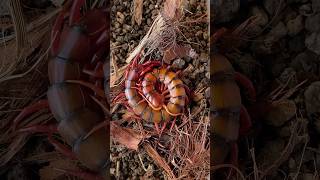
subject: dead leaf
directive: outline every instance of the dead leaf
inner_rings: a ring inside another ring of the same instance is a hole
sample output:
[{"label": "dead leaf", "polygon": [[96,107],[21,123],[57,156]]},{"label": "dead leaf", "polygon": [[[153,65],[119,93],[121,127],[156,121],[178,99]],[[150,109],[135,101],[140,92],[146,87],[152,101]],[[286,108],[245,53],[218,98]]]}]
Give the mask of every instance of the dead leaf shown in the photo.
[{"label": "dead leaf", "polygon": [[120,126],[116,123],[115,122],[111,122],[111,124],[110,129],[111,129],[110,133],[114,140],[119,143],[125,146],[130,149],[137,150],[138,150],[138,146],[142,139],[147,138],[143,136],[137,131],[129,128],[125,128]]},{"label": "dead leaf", "polygon": [[178,58],[177,57],[181,58],[189,56],[190,57],[195,58],[197,55],[193,49],[190,46],[176,45],[171,48],[167,50],[164,52],[164,56],[163,58],[164,62],[169,63],[174,59]]},{"label": "dead leaf", "polygon": [[133,14],[134,12],[133,18],[138,25],[140,25],[142,21],[143,5],[143,0],[134,0],[134,9]]},{"label": "dead leaf", "polygon": [[178,20],[182,15],[181,7],[182,3],[181,0],[166,0],[166,2],[164,4],[164,8],[163,13],[166,18],[172,20]]}]

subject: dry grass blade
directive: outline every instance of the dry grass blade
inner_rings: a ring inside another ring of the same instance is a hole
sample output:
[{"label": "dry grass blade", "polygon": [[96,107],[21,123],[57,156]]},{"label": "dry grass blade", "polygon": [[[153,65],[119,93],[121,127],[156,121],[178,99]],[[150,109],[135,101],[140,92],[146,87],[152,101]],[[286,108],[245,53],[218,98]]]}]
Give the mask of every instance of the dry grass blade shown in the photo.
[{"label": "dry grass blade", "polygon": [[134,21],[139,25],[140,25],[142,21],[143,5],[143,0],[134,0],[134,12],[133,10],[134,15],[132,16]]},{"label": "dry grass blade", "polygon": [[287,160],[293,151],[296,146],[301,142],[303,141],[306,143],[309,141],[308,136],[304,135],[305,131],[306,123],[298,119],[296,120],[298,121],[294,122],[294,123],[291,130],[291,135],[288,143],[284,150],[282,151],[280,156],[279,157],[273,164],[268,167],[261,168],[264,169],[264,170],[259,178],[259,180],[261,179],[261,180],[265,178],[265,177],[278,169],[281,164]]},{"label": "dry grass blade", "polygon": [[117,86],[122,83],[121,82],[121,80],[119,83],[119,81],[123,76],[124,72],[125,72],[127,67],[129,66],[127,65],[126,65],[122,67],[117,71],[115,72],[110,75],[110,87],[112,88]]},{"label": "dry grass blade", "polygon": [[197,55],[194,50],[189,47],[185,47],[178,44],[177,41],[178,37],[178,33],[184,35],[179,29],[179,26],[184,22],[180,22],[183,18],[183,8],[181,0],[167,0],[164,5],[163,9],[153,22],[153,23],[146,34],[140,42],[138,46],[131,52],[126,60],[126,63],[130,63],[133,58],[145,48],[147,49],[145,56],[149,55],[156,49],[161,52],[165,52],[165,56],[164,59],[167,63],[171,60],[177,57],[184,57],[189,56],[193,59]]},{"label": "dry grass blade", "polygon": [[28,43],[27,36],[26,24],[24,18],[22,11],[22,7],[20,1],[21,0],[10,0],[10,10],[14,25],[15,29],[17,46],[17,56],[21,56],[20,55]]},{"label": "dry grass blade", "polygon": [[147,143],[143,144],[143,147],[151,158],[155,161],[158,166],[164,169],[167,174],[169,179],[176,179],[176,178],[171,169],[167,163],[165,161],[151,145]]},{"label": "dry grass blade", "polygon": [[64,158],[63,155],[56,151],[52,151],[54,152],[47,152],[39,154],[36,154],[32,156],[28,157],[25,159],[23,160],[28,161],[34,161],[32,162],[36,161],[40,163],[42,163],[50,161],[54,161],[59,159]]},{"label": "dry grass blade", "polygon": [[[0,82],[2,82],[18,78],[23,77],[29,73],[36,68],[43,59],[47,57],[50,48],[48,47],[46,51],[40,50],[38,54],[34,59],[38,58],[31,68],[29,68],[23,73],[12,75],[16,70],[24,67],[26,57],[30,55],[36,48],[40,46],[43,41],[47,39],[46,37],[49,33],[51,27],[46,24],[59,12],[59,9],[51,12],[36,19],[30,23],[27,27],[27,41],[30,42],[30,46],[28,48],[24,49],[22,53],[17,57],[15,52],[16,46],[16,42],[12,41],[8,42],[5,46],[0,49],[2,67],[0,73]],[[42,56],[38,55],[42,53]]]},{"label": "dry grass blade", "polygon": [[22,73],[13,75],[6,76],[7,74],[6,72],[5,75],[0,78],[0,83],[4,82],[5,81],[12,80],[14,79],[23,77],[29,73],[37,67],[41,61],[43,61],[44,58],[46,58],[50,49],[49,47],[46,52],[43,53],[33,65],[33,66],[26,71]]},{"label": "dry grass blade", "polygon": [[9,162],[12,158],[26,143],[28,139],[28,135],[24,134],[21,135],[17,137],[13,138],[12,137],[12,141],[8,148],[3,152],[1,152],[0,157],[0,167],[2,167]]},{"label": "dry grass blade", "polygon": [[[179,178],[192,179],[203,179],[209,175],[210,164],[209,160],[210,156],[208,128],[210,122],[206,106],[201,106],[201,114],[195,116],[194,111],[189,117],[186,117],[184,126],[180,128],[176,128],[172,134],[173,138],[172,138],[170,154],[169,159],[172,159],[171,163],[172,162],[178,170]],[[199,122],[194,122],[193,120],[195,117],[199,119]],[[178,163],[173,162],[175,159],[179,159]],[[175,156],[171,156],[172,153]]]},{"label": "dry grass blade", "polygon": [[162,17],[161,19],[161,15],[158,15],[149,29],[147,33],[140,42],[138,46],[131,52],[126,60],[126,63],[129,64],[134,58],[135,57],[144,49],[149,42],[151,38],[150,37],[155,29],[163,29],[160,27],[163,27],[165,23],[163,19]]},{"label": "dry grass blade", "polygon": [[230,168],[234,169],[241,178],[239,179],[243,180],[247,180],[246,179],[240,169],[235,166],[231,164],[222,164],[220,165],[212,166],[211,169],[211,171],[215,171],[222,168]]}]

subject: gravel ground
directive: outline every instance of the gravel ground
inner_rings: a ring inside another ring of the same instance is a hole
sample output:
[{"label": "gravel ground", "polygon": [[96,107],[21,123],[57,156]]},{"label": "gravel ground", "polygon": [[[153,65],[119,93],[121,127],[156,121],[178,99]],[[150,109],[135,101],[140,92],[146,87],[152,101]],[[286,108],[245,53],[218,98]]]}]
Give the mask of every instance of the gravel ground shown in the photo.
[{"label": "gravel ground", "polygon": [[[242,169],[245,175],[251,173],[253,165],[251,156],[247,149],[255,150],[255,155],[258,168],[263,172],[272,165],[276,165],[272,172],[267,172],[267,179],[299,179],[308,180],[319,179],[320,157],[320,143],[319,139],[320,127],[320,94],[320,1],[316,0],[250,0],[246,1],[228,0],[226,1],[215,1],[216,16],[215,23],[216,27],[236,27],[251,16],[255,16],[259,19],[247,31],[248,37],[242,40],[242,44],[237,50],[226,53],[236,70],[242,72],[252,80],[257,90],[260,101],[265,102],[271,92],[276,88],[287,84],[286,89],[292,89],[305,80],[308,80],[297,88],[295,92],[291,95],[280,105],[275,105],[254,122],[254,134],[250,136],[240,143]],[[298,124],[299,130],[294,128],[292,124]],[[260,110],[269,106],[260,106]],[[289,131],[294,130],[294,137]],[[297,138],[293,143],[291,137]],[[288,148],[288,143],[294,146]],[[252,174],[248,179],[254,179]],[[262,172],[259,176],[263,176]]]},{"label": "gravel ground", "polygon": [[[112,53],[118,66],[120,67],[126,64],[125,60],[129,53],[135,48],[146,33],[157,15],[163,6],[163,0],[147,0],[143,1],[143,9],[142,22],[140,26],[132,21],[133,3],[132,1],[120,0],[115,0],[111,6],[112,10],[111,14],[112,18],[111,33],[111,43]],[[180,58],[173,61],[171,65],[174,70],[183,70],[183,75],[182,79],[191,90],[195,90],[196,88],[207,87],[207,83],[209,78],[208,65],[208,28],[206,23],[192,25],[193,26],[191,31],[190,28],[180,27],[186,38],[181,38],[184,44],[189,41],[199,56],[195,59],[189,58]],[[164,178],[162,170],[158,168],[148,156],[142,151],[136,152],[111,144],[111,158],[112,162],[111,167],[111,173],[113,178],[124,179],[138,179],[143,177],[160,179]],[[198,14],[206,14],[206,5],[204,0],[198,0],[194,1],[188,1],[186,7],[188,11],[185,11],[188,20],[192,17],[191,13]],[[141,162],[142,161],[146,169],[150,168],[153,169],[152,174],[146,174]],[[192,112],[196,110],[197,104],[191,110]],[[162,54],[156,53],[157,58]],[[119,170],[118,175],[117,174],[117,165]],[[188,77],[184,75],[188,73]],[[141,158],[140,162],[139,155]]]}]

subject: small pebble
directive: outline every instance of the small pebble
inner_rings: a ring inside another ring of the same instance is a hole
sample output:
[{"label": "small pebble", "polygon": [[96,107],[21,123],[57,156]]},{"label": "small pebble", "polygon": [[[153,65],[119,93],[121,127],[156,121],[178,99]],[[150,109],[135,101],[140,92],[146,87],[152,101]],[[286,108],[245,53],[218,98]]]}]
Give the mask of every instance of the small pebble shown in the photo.
[{"label": "small pebble", "polygon": [[182,69],[185,65],[185,61],[182,59],[181,58],[174,60],[174,61],[172,65],[172,67],[178,69]]},{"label": "small pebble", "polygon": [[320,55],[320,32],[318,33],[313,33],[310,35],[306,37],[305,44],[308,49],[319,55]]}]

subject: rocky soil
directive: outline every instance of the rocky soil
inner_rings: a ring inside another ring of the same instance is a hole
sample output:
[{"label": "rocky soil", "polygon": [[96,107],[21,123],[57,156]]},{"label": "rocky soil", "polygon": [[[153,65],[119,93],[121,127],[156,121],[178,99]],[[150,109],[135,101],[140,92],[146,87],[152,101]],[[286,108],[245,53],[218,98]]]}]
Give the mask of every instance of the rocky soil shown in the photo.
[{"label": "rocky soil", "polygon": [[[218,29],[222,27],[235,28],[250,17],[254,16],[256,20],[239,39],[242,45],[235,50],[229,51],[225,54],[233,64],[236,70],[242,72],[252,80],[258,93],[258,103],[265,105],[256,105],[255,111],[251,111],[254,121],[253,133],[240,142],[242,171],[250,179],[257,179],[253,176],[268,179],[295,179],[312,180],[319,179],[320,157],[320,78],[320,0],[249,0],[243,1],[231,0],[213,2],[213,8],[216,14],[213,25]],[[283,87],[283,91],[277,95],[272,91],[279,87]],[[258,170],[253,168],[256,162]],[[264,115],[256,116],[261,111]]]},{"label": "rocky soil", "polygon": [[[163,6],[163,0],[147,0],[143,1],[143,12],[141,25],[139,25],[132,20],[134,2],[126,0],[114,0],[111,5],[112,9],[111,15],[112,19],[111,30],[111,41],[112,57],[118,66],[121,67],[127,63],[125,61],[129,54],[135,48],[146,33]],[[208,64],[209,60],[208,55],[208,28],[206,23],[195,23],[191,29],[189,24],[185,24],[179,28],[184,34],[184,38],[180,38],[182,43],[189,43],[198,55],[196,59],[188,58],[179,58],[171,62],[172,70],[182,70],[182,79],[187,86],[192,90],[196,90],[198,88],[202,88],[206,89],[209,77]],[[134,152],[136,151],[131,151],[118,145],[112,144],[111,147],[111,172],[112,178],[121,179],[137,179],[141,178],[158,179],[164,179],[163,170],[158,168],[154,163],[152,159],[148,157],[144,151]],[[188,20],[192,19],[193,14],[199,15],[205,15],[207,7],[204,0],[198,0],[194,1],[188,1],[185,12]],[[155,52],[155,57],[159,58],[163,55],[159,52]],[[197,106],[197,102],[190,111],[195,111]],[[120,116],[114,114],[114,119],[116,119]]]}]

